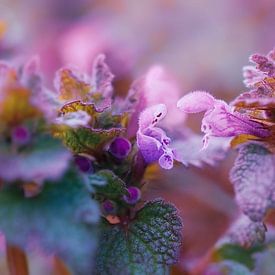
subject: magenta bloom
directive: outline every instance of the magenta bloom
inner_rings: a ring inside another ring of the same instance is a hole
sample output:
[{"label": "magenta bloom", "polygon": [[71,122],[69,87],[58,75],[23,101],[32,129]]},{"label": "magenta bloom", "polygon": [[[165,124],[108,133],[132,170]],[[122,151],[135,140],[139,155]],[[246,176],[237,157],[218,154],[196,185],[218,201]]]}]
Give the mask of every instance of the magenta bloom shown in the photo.
[{"label": "magenta bloom", "polygon": [[173,166],[174,155],[173,151],[169,146],[170,142],[170,138],[166,134],[161,128],[156,127],[156,124],[164,118],[167,112],[166,106],[163,104],[159,104],[148,108],[143,111],[140,116],[139,121],[139,128],[137,134],[137,143],[138,147],[142,154],[145,160],[148,164],[153,162],[158,161],[161,167],[165,169],[171,169]]},{"label": "magenta bloom", "polygon": [[215,99],[213,96],[206,92],[200,91],[196,91],[186,95],[179,100],[176,106],[181,110],[186,113],[197,113],[201,112],[206,111],[206,112],[202,120],[201,130],[205,133],[203,140],[203,148],[207,148],[210,136],[221,137],[233,137],[242,134],[246,134],[253,135],[257,137],[266,137],[270,135],[269,131],[264,128],[261,124],[251,120],[248,116],[235,111],[234,112],[234,107],[230,106],[224,101]]}]

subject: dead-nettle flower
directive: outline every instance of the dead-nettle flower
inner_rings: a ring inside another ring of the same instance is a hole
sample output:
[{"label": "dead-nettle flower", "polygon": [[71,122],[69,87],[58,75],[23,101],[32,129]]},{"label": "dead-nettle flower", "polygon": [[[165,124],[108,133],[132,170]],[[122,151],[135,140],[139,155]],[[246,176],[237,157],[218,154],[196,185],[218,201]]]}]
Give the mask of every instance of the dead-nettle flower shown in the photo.
[{"label": "dead-nettle flower", "polygon": [[166,116],[167,110],[166,106],[163,104],[159,104],[148,108],[144,110],[141,114],[139,118],[139,128],[137,134],[137,145],[143,156],[145,160],[148,164],[153,162],[158,161],[161,167],[165,169],[171,169],[173,166],[174,155],[173,150],[169,147],[170,139],[162,129],[155,125],[160,121]]},{"label": "dead-nettle flower", "polygon": [[246,134],[251,135],[262,138],[263,137],[268,137],[270,134],[268,130],[264,128],[262,124],[251,120],[247,115],[234,111],[234,107],[229,105],[224,101],[215,99],[212,95],[206,92],[200,91],[195,91],[184,96],[178,101],[177,106],[180,110],[186,113],[197,113],[205,111],[205,114],[202,120],[201,130],[205,133],[203,140],[203,150],[208,146],[210,136],[211,137],[233,137],[242,134]]}]

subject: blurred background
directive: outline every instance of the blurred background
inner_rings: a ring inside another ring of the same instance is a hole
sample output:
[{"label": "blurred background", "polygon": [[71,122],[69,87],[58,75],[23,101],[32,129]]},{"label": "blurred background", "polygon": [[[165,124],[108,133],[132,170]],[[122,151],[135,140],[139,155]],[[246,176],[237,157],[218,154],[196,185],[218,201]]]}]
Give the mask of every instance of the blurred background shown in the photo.
[{"label": "blurred background", "polygon": [[[275,0],[252,1],[248,0],[232,0],[228,1],[212,0],[91,0],[23,0],[0,0],[0,58],[5,59],[26,57],[36,54],[40,55],[42,70],[46,77],[47,85],[51,88],[54,72],[63,65],[72,64],[87,72],[91,70],[92,61],[97,54],[102,52],[106,54],[107,60],[116,76],[115,83],[117,88],[126,92],[132,80],[142,75],[153,65],[158,64],[163,65],[176,80],[181,94],[200,89],[206,90],[223,99],[230,100],[245,89],[242,83],[242,67],[248,63],[248,55],[257,52],[266,53],[273,48],[275,40]],[[183,274],[195,264],[217,240],[237,214],[237,208],[234,202],[232,188],[228,180],[228,173],[234,159],[234,152],[217,167],[213,168],[207,166],[203,169],[178,167],[168,172],[162,172],[166,176],[154,179],[147,189],[146,196],[151,197],[161,196],[172,202],[178,207],[184,223],[184,241],[180,264],[172,270],[176,274]],[[201,122],[187,120],[186,124],[198,131]]]}]

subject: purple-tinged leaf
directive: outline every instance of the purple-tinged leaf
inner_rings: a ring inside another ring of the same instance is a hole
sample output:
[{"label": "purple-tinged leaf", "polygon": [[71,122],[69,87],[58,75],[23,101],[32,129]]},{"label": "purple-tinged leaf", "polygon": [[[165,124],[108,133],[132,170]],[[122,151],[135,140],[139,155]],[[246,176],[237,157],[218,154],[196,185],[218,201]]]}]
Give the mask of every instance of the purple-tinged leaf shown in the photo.
[{"label": "purple-tinged leaf", "polygon": [[87,101],[89,98],[92,88],[90,84],[87,80],[87,76],[85,76],[81,74],[77,71],[70,68],[61,68],[61,69],[57,71],[54,82],[55,87],[58,92],[61,101],[68,102],[75,100]]},{"label": "purple-tinged leaf", "polygon": [[0,178],[6,181],[10,181],[21,180],[26,182],[30,181],[34,181],[40,184],[41,183],[46,180],[55,180],[61,177],[67,169],[71,158],[71,155],[69,151],[62,147],[59,141],[49,137],[42,137],[38,142],[33,148],[34,149],[27,152],[22,151],[21,153],[11,153],[5,152],[0,155]]},{"label": "purple-tinged leaf", "polygon": [[245,214],[252,220],[256,222],[258,221],[262,221],[268,209],[274,206],[275,200],[275,161],[274,156],[267,149],[260,145],[251,143],[252,144],[242,145],[239,150],[239,154],[231,171],[230,178],[235,190],[237,203],[243,212]]},{"label": "purple-tinged leaf", "polygon": [[112,83],[114,76],[111,72],[109,67],[105,62],[105,55],[101,54],[96,57],[96,58],[93,64],[92,78],[92,82],[93,90],[99,93],[104,97],[110,97],[112,96],[113,88]]},{"label": "purple-tinged leaf", "polygon": [[263,243],[265,239],[265,234],[267,230],[265,226],[262,222],[253,222],[250,218],[245,215],[240,215],[238,218],[232,225],[228,231],[224,236],[219,243],[219,244],[224,243],[230,243],[237,244],[246,248],[249,248],[255,245],[258,245]]}]

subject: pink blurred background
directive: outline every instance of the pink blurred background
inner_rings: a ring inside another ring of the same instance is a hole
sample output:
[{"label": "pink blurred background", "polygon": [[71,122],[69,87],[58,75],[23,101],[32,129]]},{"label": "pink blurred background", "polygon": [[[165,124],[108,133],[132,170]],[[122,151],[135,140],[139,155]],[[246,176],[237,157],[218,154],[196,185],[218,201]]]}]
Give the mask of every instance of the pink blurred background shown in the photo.
[{"label": "pink blurred background", "polygon": [[[42,69],[46,76],[47,83],[51,88],[54,72],[63,65],[72,64],[89,73],[94,56],[103,51],[116,77],[116,88],[126,91],[131,81],[145,73],[153,65],[163,65],[170,73],[176,81],[181,94],[200,89],[206,90],[225,100],[230,100],[245,89],[242,83],[242,67],[248,63],[248,56],[255,52],[267,53],[275,44],[275,0],[250,1],[244,0],[221,1],[217,0],[194,0],[190,1],[180,0],[100,0],[96,1],[82,0],[77,1],[69,0],[23,0],[0,0],[0,58],[10,59],[16,54],[23,57],[38,54],[41,59]],[[163,196],[178,207],[184,223],[184,241],[180,265],[174,268],[174,274],[184,274],[199,260],[221,235],[238,212],[233,197],[233,191],[228,179],[228,173],[234,159],[234,152],[217,167],[213,168],[207,166],[203,169],[178,167],[171,171],[165,173],[165,179],[153,180],[148,187],[147,197]],[[198,131],[200,123],[195,119],[185,122],[194,129]]]}]

